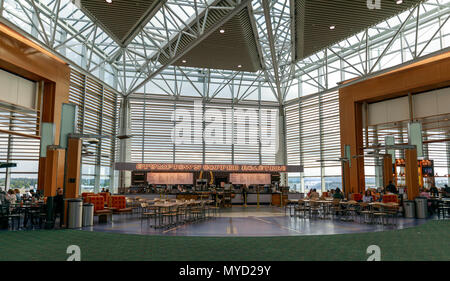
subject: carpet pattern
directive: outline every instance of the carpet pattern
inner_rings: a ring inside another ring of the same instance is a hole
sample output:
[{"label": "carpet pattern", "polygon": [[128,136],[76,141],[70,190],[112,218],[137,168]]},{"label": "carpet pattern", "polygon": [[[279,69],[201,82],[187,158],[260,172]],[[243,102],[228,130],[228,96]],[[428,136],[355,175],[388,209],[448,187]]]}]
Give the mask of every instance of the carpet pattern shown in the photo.
[{"label": "carpet pattern", "polygon": [[265,237],[176,237],[124,234],[70,230],[0,231],[0,261],[49,261],[67,260],[66,248],[70,245],[78,245],[81,250],[81,260],[86,261],[149,261],[153,260],[162,261],[330,261],[363,261],[367,259],[366,249],[370,245],[378,245],[381,249],[381,261],[395,261],[450,260],[450,220],[433,220],[419,226],[405,229],[380,232],[336,235]]}]

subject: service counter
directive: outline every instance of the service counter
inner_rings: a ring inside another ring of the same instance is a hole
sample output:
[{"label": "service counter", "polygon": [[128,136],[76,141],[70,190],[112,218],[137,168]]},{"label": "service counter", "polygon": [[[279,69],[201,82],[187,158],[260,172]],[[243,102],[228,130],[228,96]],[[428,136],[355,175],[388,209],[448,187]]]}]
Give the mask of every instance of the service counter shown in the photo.
[{"label": "service counter", "polygon": [[[145,194],[125,194],[125,196],[129,198],[133,198],[137,197],[150,200],[156,198],[177,199],[192,200],[190,199],[199,200],[201,196],[203,200],[204,199],[214,199],[214,194],[207,192],[201,192],[199,193],[190,193],[168,194],[147,193]],[[259,203],[262,205],[271,205],[280,206],[280,199],[281,193],[259,193]],[[232,193],[232,204],[237,205],[241,205],[244,203],[244,199],[242,193]],[[247,194],[247,205],[256,205],[258,201],[258,194],[251,192]],[[288,193],[288,195],[284,195],[283,207],[286,203],[287,199],[299,199],[303,198],[303,194],[299,193]]]}]

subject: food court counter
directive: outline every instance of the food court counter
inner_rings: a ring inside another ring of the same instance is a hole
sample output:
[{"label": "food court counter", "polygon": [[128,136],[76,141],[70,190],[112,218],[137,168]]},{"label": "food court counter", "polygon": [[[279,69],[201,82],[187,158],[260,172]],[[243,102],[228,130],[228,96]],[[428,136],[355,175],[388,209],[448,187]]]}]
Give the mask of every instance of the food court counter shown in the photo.
[{"label": "food court counter", "polygon": [[[201,194],[203,194],[204,199],[214,199],[212,195],[207,196],[205,195],[209,193],[190,193],[168,194],[159,194],[155,193],[153,194],[127,194],[126,197],[131,198],[139,197],[145,199],[163,198],[172,199],[183,199],[188,200],[193,199],[198,200]],[[279,205],[279,200],[281,193],[259,193],[259,200],[260,204],[264,204],[268,205],[270,204]],[[253,204],[257,204],[258,197],[257,193],[251,192],[247,194],[247,204],[251,205]],[[233,193],[232,204],[239,205],[244,203],[242,193]],[[299,193],[288,193],[288,199],[299,199],[303,198],[303,194]]]}]

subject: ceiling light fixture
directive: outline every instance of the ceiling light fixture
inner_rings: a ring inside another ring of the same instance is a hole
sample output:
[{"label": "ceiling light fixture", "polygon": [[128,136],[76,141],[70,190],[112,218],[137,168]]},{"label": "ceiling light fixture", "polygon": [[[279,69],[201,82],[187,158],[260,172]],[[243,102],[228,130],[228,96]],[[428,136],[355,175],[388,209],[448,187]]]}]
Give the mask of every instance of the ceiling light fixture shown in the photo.
[{"label": "ceiling light fixture", "polygon": [[114,0],[104,0],[109,4],[111,4],[113,1]]},{"label": "ceiling light fixture", "polygon": [[186,60],[182,60],[182,63],[186,63],[187,61]]},{"label": "ceiling light fixture", "polygon": [[239,68],[240,68],[243,66],[241,65],[236,66]]},{"label": "ceiling light fixture", "polygon": [[333,25],[329,27],[331,29],[329,30],[334,30],[336,27]]},{"label": "ceiling light fixture", "polygon": [[403,3],[403,0],[397,0],[396,3],[397,5],[398,3],[398,5]]},{"label": "ceiling light fixture", "polygon": [[220,33],[223,33],[221,34],[225,33],[225,30],[224,29],[220,29]]}]

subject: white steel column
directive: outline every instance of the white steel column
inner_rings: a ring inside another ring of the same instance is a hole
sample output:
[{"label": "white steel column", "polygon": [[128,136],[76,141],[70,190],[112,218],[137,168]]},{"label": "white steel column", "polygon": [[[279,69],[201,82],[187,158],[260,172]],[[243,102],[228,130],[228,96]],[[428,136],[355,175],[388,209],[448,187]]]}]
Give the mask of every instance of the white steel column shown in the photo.
[{"label": "white steel column", "polygon": [[[120,123],[119,136],[130,136],[131,128],[130,111],[130,102],[128,98],[124,98],[120,110],[120,118],[119,116]],[[126,137],[119,140],[120,148],[119,155],[120,153],[119,162],[131,162],[131,138]],[[120,171],[119,178],[119,187],[131,187],[131,171]]]}]

